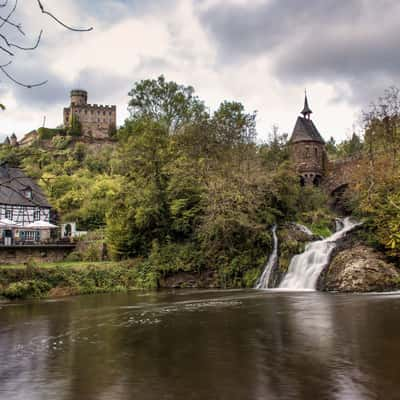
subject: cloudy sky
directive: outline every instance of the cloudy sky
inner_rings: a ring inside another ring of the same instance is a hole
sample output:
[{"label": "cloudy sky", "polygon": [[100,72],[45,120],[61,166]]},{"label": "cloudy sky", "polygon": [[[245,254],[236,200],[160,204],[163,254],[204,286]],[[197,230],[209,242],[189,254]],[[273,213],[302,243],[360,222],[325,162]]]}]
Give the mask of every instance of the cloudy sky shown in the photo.
[{"label": "cloudy sky", "polygon": [[[75,33],[66,31],[40,13],[35,0],[22,0],[14,20],[23,23],[27,35],[26,39],[11,32],[13,40],[27,45],[43,27],[44,35],[40,48],[34,52],[17,54],[8,71],[26,83],[49,79],[48,84],[41,88],[27,89],[16,86],[0,74],[0,100],[8,109],[0,114],[0,138],[13,132],[19,136],[41,125],[45,115],[47,128],[62,124],[62,108],[68,104],[70,88],[83,88],[89,91],[89,101],[93,103],[117,104],[119,125],[127,116],[127,94],[135,81],[164,74],[167,79],[194,86],[198,95],[214,110],[222,100],[237,100],[243,102],[248,111],[258,110],[258,128],[260,139],[266,139],[273,124],[279,125],[281,131],[290,133],[302,105],[305,87],[308,92],[314,120],[325,138],[345,139],[351,133],[360,111],[391,85],[398,85],[400,72],[400,54],[397,43],[399,34],[400,1],[393,0],[227,0],[43,0],[44,5],[71,25],[95,27],[91,33]],[[1,54],[0,64],[10,59]]]}]

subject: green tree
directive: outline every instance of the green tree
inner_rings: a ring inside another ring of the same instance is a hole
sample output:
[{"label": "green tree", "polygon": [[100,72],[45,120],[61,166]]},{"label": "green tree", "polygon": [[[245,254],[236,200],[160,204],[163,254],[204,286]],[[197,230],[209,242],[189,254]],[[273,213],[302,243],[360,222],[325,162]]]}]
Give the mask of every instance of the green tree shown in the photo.
[{"label": "green tree", "polygon": [[201,117],[205,112],[205,108],[203,103],[194,93],[194,89],[190,86],[180,85],[171,81],[166,81],[165,77],[161,75],[156,79],[148,79],[137,82],[129,93],[130,98],[129,103],[129,110],[131,115],[131,119],[138,119],[145,117],[165,124],[170,132],[174,132],[185,124]]}]

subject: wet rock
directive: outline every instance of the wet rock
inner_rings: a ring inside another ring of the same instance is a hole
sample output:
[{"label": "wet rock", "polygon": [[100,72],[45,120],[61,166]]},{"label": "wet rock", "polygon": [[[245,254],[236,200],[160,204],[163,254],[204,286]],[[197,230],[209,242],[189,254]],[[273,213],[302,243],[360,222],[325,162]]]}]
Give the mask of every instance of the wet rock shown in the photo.
[{"label": "wet rock", "polygon": [[162,288],[219,288],[218,279],[216,271],[203,271],[198,273],[186,272],[180,272],[163,277],[159,281],[159,287]]},{"label": "wet rock", "polygon": [[278,252],[279,259],[275,268],[273,268],[270,279],[270,287],[278,287],[287,271],[288,267],[293,256],[303,252],[307,243],[316,240],[315,236],[309,233],[299,225],[294,223],[288,223],[278,228],[277,232],[279,245]]},{"label": "wet rock", "polygon": [[326,291],[353,292],[388,291],[400,288],[400,272],[395,266],[386,261],[383,255],[371,248],[361,244],[357,244],[352,247],[341,251],[336,254],[332,260],[324,278],[324,286],[322,289]]}]

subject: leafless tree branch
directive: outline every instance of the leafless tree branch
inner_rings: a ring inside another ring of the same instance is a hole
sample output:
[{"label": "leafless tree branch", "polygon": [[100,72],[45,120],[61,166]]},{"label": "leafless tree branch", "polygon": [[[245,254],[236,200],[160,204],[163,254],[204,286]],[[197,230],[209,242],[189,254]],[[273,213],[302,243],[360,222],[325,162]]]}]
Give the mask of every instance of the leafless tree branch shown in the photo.
[{"label": "leafless tree branch", "polygon": [[45,14],[49,16],[58,23],[67,29],[72,31],[83,32],[87,32],[93,30],[93,27],[87,28],[74,28],[68,25],[63,22],[53,14],[46,10],[45,9],[41,1],[42,0],[37,0],[39,7],[40,8],[42,13]]},{"label": "leafless tree branch", "polygon": [[[15,57],[16,53],[11,49],[15,49],[23,51],[31,51],[38,48],[42,39],[43,34],[43,30],[41,30],[36,40],[32,46],[26,46],[16,43],[8,38],[8,33],[0,32],[0,40],[2,40],[4,44],[0,46],[0,54],[3,53],[8,57]],[[15,0],[13,5],[9,11],[3,13],[6,15],[0,15],[0,30],[6,26],[16,29],[21,35],[26,36],[21,23],[18,23],[12,20],[13,15],[14,15],[19,5],[18,0]],[[77,28],[69,26],[51,12],[47,10],[43,4],[42,0],[37,0],[37,4],[42,14],[46,15],[63,27],[68,30],[76,32],[88,32],[94,29],[93,27],[87,28]],[[32,88],[45,85],[48,80],[37,83],[26,84],[15,78],[7,69],[13,61],[10,61],[0,66],[0,71],[9,79],[17,85],[28,88]],[[5,9],[9,4],[9,0],[4,0],[0,2],[0,9]]]},{"label": "leafless tree branch", "polygon": [[18,85],[23,87],[31,89],[32,88],[41,86],[45,85],[48,81],[44,81],[37,83],[27,84],[23,83],[12,76],[6,69],[6,68],[12,64],[12,60],[7,63],[2,65],[0,65],[0,69],[5,76],[13,82]]}]

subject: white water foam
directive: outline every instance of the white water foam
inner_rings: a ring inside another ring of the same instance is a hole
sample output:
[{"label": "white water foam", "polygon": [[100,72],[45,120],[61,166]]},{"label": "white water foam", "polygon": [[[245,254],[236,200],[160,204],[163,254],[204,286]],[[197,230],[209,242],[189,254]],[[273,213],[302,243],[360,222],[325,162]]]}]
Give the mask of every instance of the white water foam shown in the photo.
[{"label": "white water foam", "polygon": [[257,289],[268,289],[271,275],[273,268],[276,264],[278,260],[278,240],[276,232],[277,228],[276,224],[272,230],[274,244],[273,247],[273,251],[271,255],[268,260],[268,261],[260,278],[255,287]]},{"label": "white water foam", "polygon": [[316,290],[317,282],[320,275],[329,262],[330,261],[330,257],[337,244],[337,241],[344,237],[347,233],[359,225],[359,223],[353,222],[348,217],[341,221],[343,222],[342,228],[328,238],[308,244],[304,252],[293,257],[289,266],[288,271],[280,285],[279,288],[291,290]]},{"label": "white water foam", "polygon": [[302,232],[310,236],[314,236],[313,232],[307,227],[301,224],[296,223],[295,226]]}]

